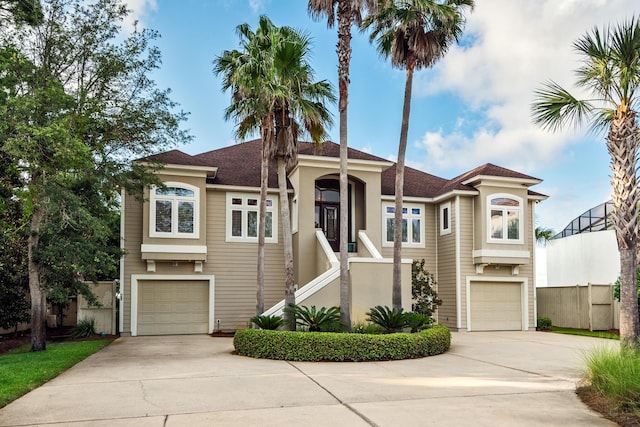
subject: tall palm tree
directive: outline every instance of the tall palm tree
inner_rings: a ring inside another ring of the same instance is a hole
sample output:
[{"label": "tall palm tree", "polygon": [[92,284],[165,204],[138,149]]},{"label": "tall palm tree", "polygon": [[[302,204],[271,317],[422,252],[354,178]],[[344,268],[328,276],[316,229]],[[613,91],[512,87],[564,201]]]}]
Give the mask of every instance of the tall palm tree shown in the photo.
[{"label": "tall palm tree", "polygon": [[354,23],[359,26],[362,24],[362,14],[367,11],[373,11],[377,9],[378,0],[308,0],[308,10],[312,17],[317,20],[326,17],[328,27],[332,28],[335,23],[336,13],[338,24],[338,37],[337,52],[339,61],[338,68],[339,103],[338,103],[340,127],[340,172],[339,176],[340,188],[340,235],[339,239],[340,261],[340,304],[341,322],[347,330],[351,331],[348,266],[348,159],[347,118],[349,71],[352,50],[351,45],[351,28]]},{"label": "tall palm tree", "polygon": [[[260,20],[259,28],[254,34],[246,26],[240,26],[239,31],[247,41],[243,52],[226,52],[216,60],[215,71],[224,75],[223,86],[233,90],[233,101],[226,111],[226,118],[233,118],[238,122],[237,133],[241,138],[259,129],[263,143],[261,192],[266,198],[266,187],[267,165],[270,160],[277,160],[282,233],[285,261],[285,306],[295,304],[295,292],[292,237],[287,188],[287,168],[296,162],[298,136],[306,132],[313,142],[319,143],[326,138],[326,127],[332,124],[332,118],[324,103],[335,101],[332,86],[326,81],[314,82],[314,73],[307,59],[311,42],[308,36],[289,27],[277,27],[264,15]],[[263,285],[259,283],[258,297],[262,296]],[[290,327],[295,328],[295,322],[289,322]],[[260,208],[264,208],[263,197]],[[260,227],[264,226],[264,215]],[[265,310],[257,307],[260,313]]]},{"label": "tall palm tree", "polygon": [[378,11],[367,17],[363,25],[365,29],[371,28],[370,41],[376,42],[378,52],[383,56],[390,59],[393,67],[404,69],[406,74],[401,128],[396,168],[395,189],[394,241],[393,258],[394,262],[393,277],[392,305],[397,308],[401,308],[401,255],[403,223],[402,214],[405,158],[409,121],[413,75],[415,70],[430,67],[444,56],[452,42],[457,42],[461,38],[465,21],[463,14],[465,9],[473,9],[474,0],[382,0]]},{"label": "tall palm tree", "polygon": [[269,116],[269,103],[251,95],[262,87],[252,87],[252,82],[256,79],[266,78],[272,71],[268,68],[272,67],[273,59],[269,57],[272,52],[271,46],[272,38],[277,38],[277,29],[271,21],[265,16],[261,16],[256,31],[252,32],[248,24],[242,24],[236,27],[236,31],[240,39],[241,50],[224,51],[222,55],[214,59],[214,74],[223,74],[222,91],[231,90],[233,102],[225,111],[225,119],[237,119],[236,138],[241,140],[258,130],[262,141],[261,170],[261,183],[258,228],[257,286],[256,295],[256,316],[264,313],[264,272],[266,213],[266,203],[268,188],[269,154],[274,144],[272,120]]},{"label": "tall palm tree", "polygon": [[639,99],[638,94],[640,87],[640,22],[634,17],[616,26],[608,27],[601,31],[595,28],[574,43],[574,48],[582,56],[582,65],[576,70],[577,78],[576,85],[590,92],[591,98],[586,100],[579,99],[552,80],[535,92],[535,97],[532,107],[534,121],[546,129],[556,131],[568,124],[576,126],[588,122],[593,130],[607,130],[606,145],[611,158],[611,170],[612,198],[614,207],[613,218],[620,255],[621,275],[621,294],[620,333],[622,346],[638,346],[639,328],[636,271],[637,262],[636,257],[638,226],[637,221],[639,196],[636,179],[638,148],[640,141],[640,129],[636,120]]}]

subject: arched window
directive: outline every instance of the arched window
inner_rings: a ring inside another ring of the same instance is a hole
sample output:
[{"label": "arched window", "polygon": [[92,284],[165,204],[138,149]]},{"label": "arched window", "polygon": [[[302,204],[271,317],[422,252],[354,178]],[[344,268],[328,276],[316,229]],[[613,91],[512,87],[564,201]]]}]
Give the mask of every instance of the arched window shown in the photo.
[{"label": "arched window", "polygon": [[488,238],[489,242],[518,243],[522,242],[522,238],[523,230],[522,231],[523,206],[522,199],[513,195],[503,194],[494,194],[487,197],[488,205]]},{"label": "arched window", "polygon": [[166,188],[152,187],[150,193],[150,237],[156,237],[183,238],[198,238],[198,212],[199,188],[181,183],[166,183]]}]

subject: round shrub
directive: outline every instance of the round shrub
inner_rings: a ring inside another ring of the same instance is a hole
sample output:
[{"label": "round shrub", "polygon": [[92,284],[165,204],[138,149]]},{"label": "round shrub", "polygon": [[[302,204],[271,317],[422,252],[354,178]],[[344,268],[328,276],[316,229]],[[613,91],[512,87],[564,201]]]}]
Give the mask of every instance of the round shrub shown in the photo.
[{"label": "round shrub", "polygon": [[435,325],[420,332],[412,334],[405,333],[379,334],[364,334],[302,332],[244,329],[236,331],[234,338],[234,346],[237,354],[257,358],[299,361],[375,361],[417,358],[444,353],[450,348],[451,334],[447,326]]}]

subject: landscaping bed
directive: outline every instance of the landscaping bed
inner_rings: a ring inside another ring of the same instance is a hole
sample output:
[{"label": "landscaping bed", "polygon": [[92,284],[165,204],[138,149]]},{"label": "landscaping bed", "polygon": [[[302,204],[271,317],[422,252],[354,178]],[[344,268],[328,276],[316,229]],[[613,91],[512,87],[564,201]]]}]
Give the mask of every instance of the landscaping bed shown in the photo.
[{"label": "landscaping bed", "polygon": [[234,346],[237,354],[257,358],[300,361],[373,361],[411,359],[440,354],[445,352],[450,348],[451,336],[449,329],[441,325],[436,325],[417,333],[370,334],[321,332],[299,332],[253,329],[245,329],[237,331],[234,337]]}]

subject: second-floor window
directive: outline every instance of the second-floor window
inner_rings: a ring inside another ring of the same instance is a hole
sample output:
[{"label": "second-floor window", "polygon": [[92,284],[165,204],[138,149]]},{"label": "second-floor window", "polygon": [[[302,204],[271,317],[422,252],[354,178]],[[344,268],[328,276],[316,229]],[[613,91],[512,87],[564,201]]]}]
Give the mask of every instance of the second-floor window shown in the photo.
[{"label": "second-floor window", "polygon": [[451,233],[451,202],[447,202],[440,205],[440,234],[442,235]]},{"label": "second-floor window", "polygon": [[[226,241],[231,242],[257,242],[258,238],[259,210],[259,206],[260,198],[259,194],[227,193],[227,224]],[[266,202],[265,242],[272,243],[277,243],[277,198],[274,196],[268,196]]]},{"label": "second-floor window", "polygon": [[522,243],[522,227],[523,207],[522,199],[512,195],[500,194],[488,195],[488,219],[489,223],[488,230],[489,236],[488,236],[490,242],[514,243]]},{"label": "second-floor window", "polygon": [[152,187],[150,193],[150,237],[185,238],[198,238],[198,199],[199,193],[198,188],[186,184],[178,183],[166,183],[166,188]]},{"label": "second-floor window", "polygon": [[[424,206],[417,204],[403,204],[402,237],[403,247],[424,247]],[[394,237],[395,209],[394,205],[390,203],[383,203],[383,246],[393,246]]]}]

